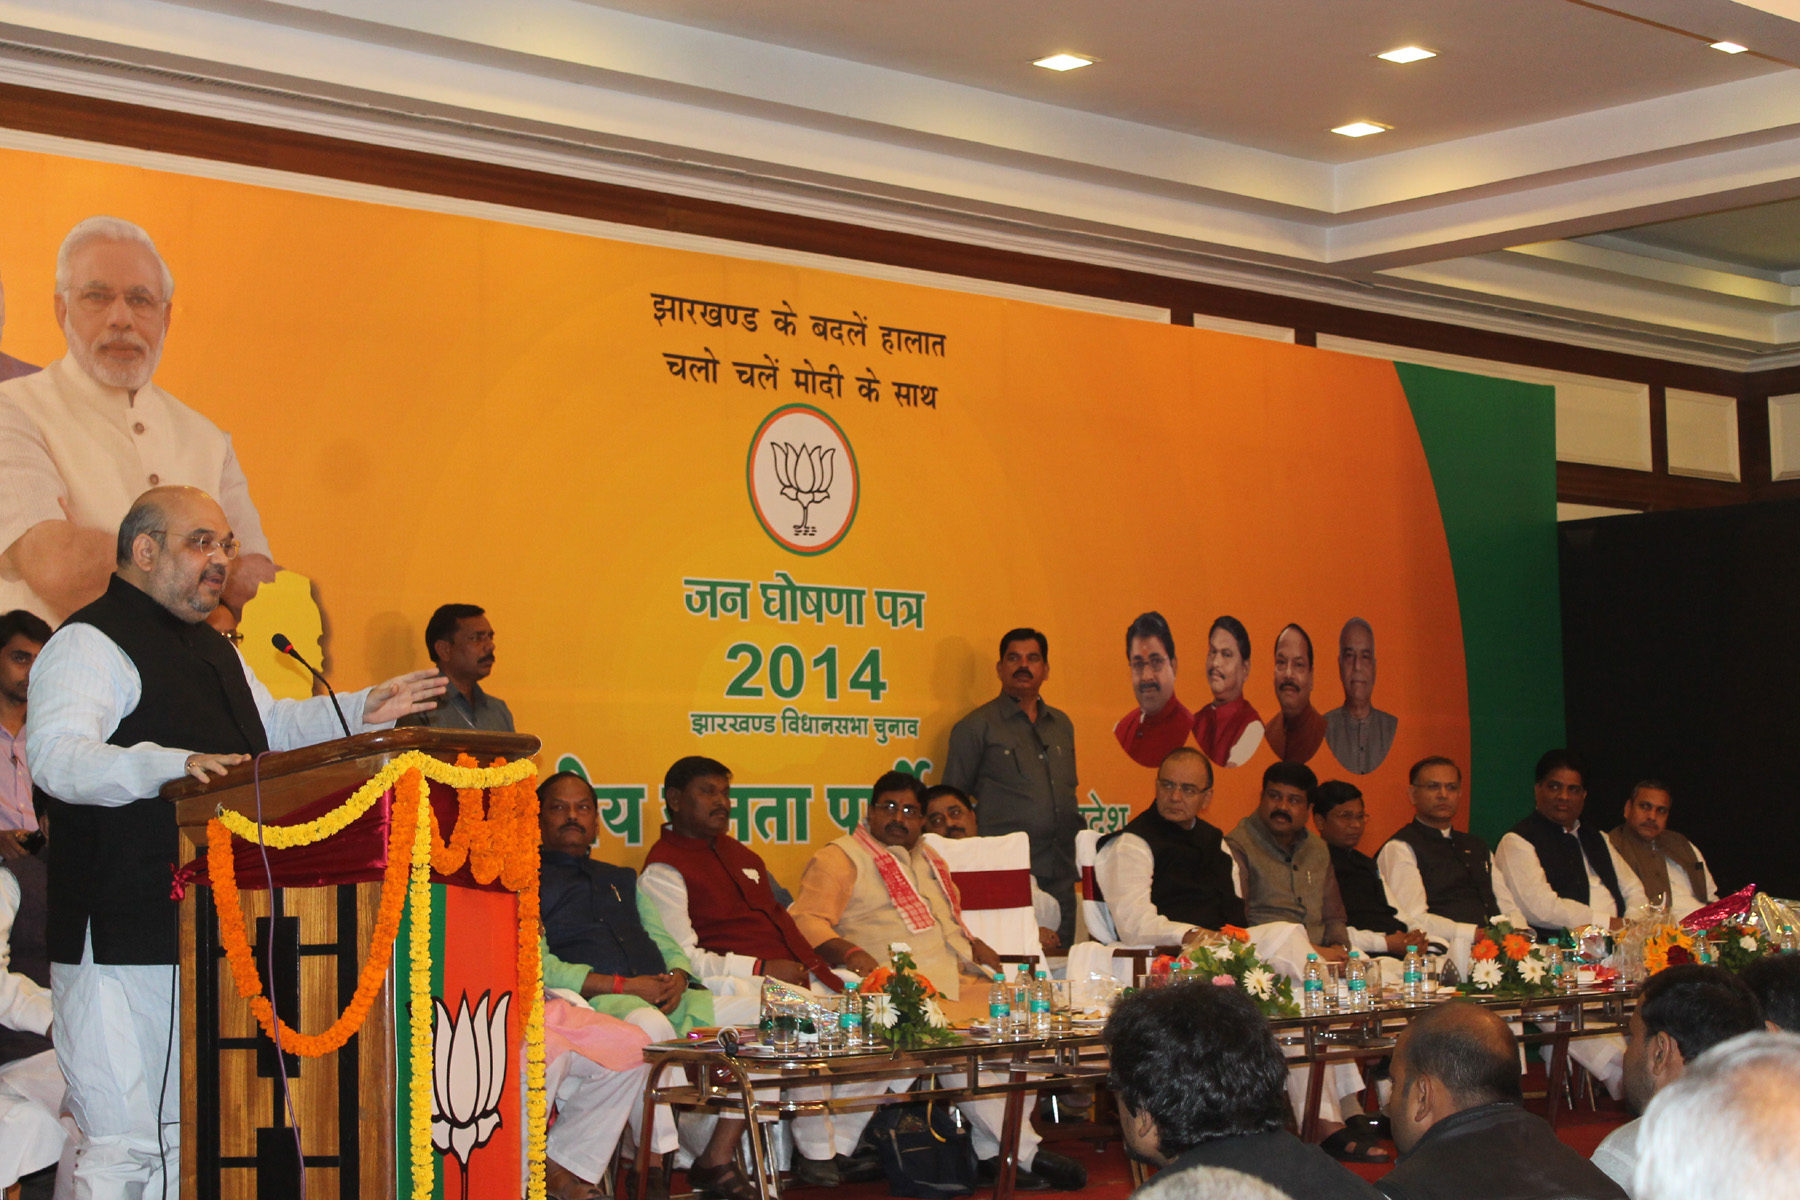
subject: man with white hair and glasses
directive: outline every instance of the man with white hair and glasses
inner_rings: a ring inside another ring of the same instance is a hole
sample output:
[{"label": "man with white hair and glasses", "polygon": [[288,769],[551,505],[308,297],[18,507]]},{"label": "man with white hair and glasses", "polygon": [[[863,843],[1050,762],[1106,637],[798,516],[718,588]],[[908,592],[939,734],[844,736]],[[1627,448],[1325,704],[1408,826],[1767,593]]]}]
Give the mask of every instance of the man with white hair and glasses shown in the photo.
[{"label": "man with white hair and glasses", "polygon": [[222,599],[234,612],[276,573],[267,541],[229,434],[152,383],[172,317],[173,276],[146,231],[126,220],[98,215],[78,223],[65,238],[57,254],[54,313],[68,352],[42,371],[0,382],[0,611],[26,607],[56,623],[103,593],[113,568],[116,530],[136,496],[157,486],[195,486],[218,499],[241,546]]}]

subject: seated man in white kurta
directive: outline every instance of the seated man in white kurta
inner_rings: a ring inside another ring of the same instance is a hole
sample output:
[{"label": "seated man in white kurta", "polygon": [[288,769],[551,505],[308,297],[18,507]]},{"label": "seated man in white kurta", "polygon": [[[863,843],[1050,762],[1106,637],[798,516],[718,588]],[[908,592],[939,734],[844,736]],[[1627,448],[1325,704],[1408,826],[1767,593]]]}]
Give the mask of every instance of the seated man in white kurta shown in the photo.
[{"label": "seated man in white kurta", "polygon": [[[1157,769],[1155,802],[1120,831],[1102,840],[1094,871],[1121,943],[1133,946],[1185,944],[1205,932],[1244,923],[1243,865],[1218,829],[1200,817],[1212,802],[1212,766],[1203,754],[1185,745],[1167,754]],[[1343,1126],[1344,1098],[1362,1089],[1362,1079],[1353,1064],[1331,1068],[1333,1085],[1322,1091],[1320,1129],[1325,1147],[1336,1156],[1361,1161],[1385,1161],[1385,1153],[1374,1148],[1372,1138]],[[1259,925],[1248,931],[1259,953],[1279,971],[1296,976],[1312,948],[1305,926],[1290,922]],[[1304,1108],[1309,1068],[1297,1067],[1290,1070],[1289,1095],[1297,1114]]]},{"label": "seated man in white kurta", "polygon": [[[984,1012],[986,987],[1001,964],[991,950],[966,936],[954,898],[938,881],[949,873],[928,863],[932,851],[920,844],[924,826],[923,785],[912,775],[890,770],[871,789],[867,818],[854,832],[820,849],[806,868],[789,914],[824,962],[865,975],[883,964],[865,946],[883,953],[895,942],[908,944],[919,970],[941,993],[943,1010],[955,1020]],[[1042,1149],[1029,1121],[1021,1125],[1016,1162],[1025,1186],[1076,1190],[1086,1184],[1086,1170],[1073,1160]],[[993,1171],[1006,1102],[997,1098],[964,1102],[959,1107],[971,1123],[973,1144],[985,1175]]]},{"label": "seated man in white kurta", "polygon": [[172,314],[173,277],[144,229],[114,217],[92,217],[73,227],[57,255],[54,310],[68,353],[41,371],[0,382],[0,611],[24,607],[56,623],[102,594],[113,569],[116,530],[137,496],[157,486],[190,485],[216,496],[242,549],[221,599],[235,612],[275,573],[267,541],[229,434],[152,383]]},{"label": "seated man in white kurta", "polygon": [[1625,806],[1625,822],[1608,833],[1608,841],[1643,886],[1647,902],[1655,906],[1666,902],[1671,920],[1678,921],[1720,897],[1703,855],[1686,837],[1666,828],[1673,800],[1667,787],[1654,779],[1637,782]]},{"label": "seated man in white kurta", "polygon": [[41,851],[0,862],[0,1190],[4,1190],[24,1176],[55,1165],[62,1153],[67,1134],[58,1119],[65,1088],[48,1036],[53,1018],[47,947],[47,872]]},{"label": "seated man in white kurta", "polygon": [[[1581,823],[1587,793],[1582,761],[1569,750],[1555,749],[1543,755],[1536,766],[1535,810],[1500,839],[1495,861],[1519,910],[1541,939],[1580,927],[1620,928],[1625,915],[1645,903],[1644,887],[1597,828]],[[1570,1040],[1570,1057],[1603,1082],[1616,1099],[1622,1095],[1625,1040],[1616,1035]]]}]

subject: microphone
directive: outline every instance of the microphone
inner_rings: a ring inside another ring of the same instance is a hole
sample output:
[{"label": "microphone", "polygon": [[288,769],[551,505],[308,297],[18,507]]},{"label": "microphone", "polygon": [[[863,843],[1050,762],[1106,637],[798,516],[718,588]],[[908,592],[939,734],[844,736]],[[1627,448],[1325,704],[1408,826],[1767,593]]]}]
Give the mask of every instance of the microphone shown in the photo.
[{"label": "microphone", "polygon": [[313,677],[326,688],[331,704],[346,738],[352,736],[334,691],[326,678],[300,655],[291,642],[285,635],[276,632],[271,639],[272,646],[279,652],[292,658],[306,668]]}]

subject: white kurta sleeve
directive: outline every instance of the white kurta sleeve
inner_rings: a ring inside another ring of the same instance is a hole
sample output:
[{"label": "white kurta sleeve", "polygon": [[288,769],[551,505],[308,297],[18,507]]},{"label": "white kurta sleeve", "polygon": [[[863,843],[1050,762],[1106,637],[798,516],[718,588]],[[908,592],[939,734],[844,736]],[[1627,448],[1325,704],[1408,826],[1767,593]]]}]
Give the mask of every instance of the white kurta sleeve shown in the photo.
[{"label": "white kurta sleeve", "polygon": [[62,627],[51,638],[33,665],[28,694],[27,753],[35,782],[51,795],[72,803],[118,806],[156,795],[161,785],[184,774],[188,750],[143,742],[126,748],[107,744],[122,719],[136,707],[142,691],[137,670],[121,648],[92,625],[78,623]]},{"label": "white kurta sleeve", "polygon": [[1030,881],[1030,886],[1035,922],[1041,928],[1055,930],[1060,928],[1061,914],[1060,904],[1055,898],[1044,892],[1033,877]]},{"label": "white kurta sleeve", "polygon": [[0,871],[0,1026],[41,1035],[49,1030],[52,1014],[51,992],[27,976],[10,970],[10,935],[20,904],[21,895],[17,878],[9,871]]},{"label": "white kurta sleeve", "polygon": [[[300,700],[275,698],[239,655],[258,712],[263,722],[271,750],[286,751],[343,737],[343,730],[332,707],[330,696],[315,696]],[[369,689],[365,688],[355,692],[339,694],[338,699],[351,734],[391,728],[393,722],[364,726],[362,717]]]},{"label": "white kurta sleeve", "polygon": [[1472,933],[1475,927],[1429,912],[1427,895],[1412,847],[1403,841],[1391,840],[1378,853],[1377,864],[1390,904],[1407,930],[1421,930],[1434,939],[1447,945],[1452,943],[1460,932]]},{"label": "white kurta sleeve", "polygon": [[1602,837],[1602,841],[1610,858],[1615,875],[1618,880],[1624,903],[1624,911],[1618,914],[1622,918],[1648,903],[1647,894],[1637,874],[1624,860],[1613,846],[1610,839]]},{"label": "white kurta sleeve", "polygon": [[1590,905],[1562,897],[1550,886],[1535,848],[1517,833],[1508,833],[1502,837],[1496,853],[1496,862],[1512,896],[1528,924],[1543,928],[1572,928],[1596,923],[1596,912]]},{"label": "white kurta sleeve", "polygon": [[1167,920],[1155,908],[1150,897],[1155,866],[1153,852],[1143,839],[1133,833],[1122,833],[1099,849],[1095,865],[1095,875],[1122,944],[1151,946],[1180,942],[1196,927]]},{"label": "white kurta sleeve", "polygon": [[717,992],[714,981],[756,978],[755,957],[733,953],[716,953],[700,947],[691,921],[688,890],[685,881],[676,869],[665,863],[648,864],[640,875],[639,886],[655,907],[666,932],[680,947],[701,981]]}]

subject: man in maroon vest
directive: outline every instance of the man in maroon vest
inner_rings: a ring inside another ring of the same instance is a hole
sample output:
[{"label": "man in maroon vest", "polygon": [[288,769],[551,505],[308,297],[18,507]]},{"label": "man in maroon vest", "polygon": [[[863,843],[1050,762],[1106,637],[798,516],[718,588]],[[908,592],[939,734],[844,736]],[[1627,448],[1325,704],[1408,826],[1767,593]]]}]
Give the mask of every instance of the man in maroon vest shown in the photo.
[{"label": "man in maroon vest", "polygon": [[[731,771],[714,759],[690,755],[679,760],[666,772],[663,793],[669,819],[647,857],[640,885],[661,916],[666,931],[681,947],[701,979],[715,995],[715,1014],[721,1024],[755,1024],[759,1017],[761,982],[765,976],[820,992],[842,992],[845,983],[822,960],[775,897],[764,859],[727,833],[731,818]],[[869,1112],[797,1118],[792,1127],[796,1151],[793,1167],[795,1182],[827,1186],[879,1175],[879,1165],[852,1157]],[[871,1095],[886,1085],[862,1086]]]}]

